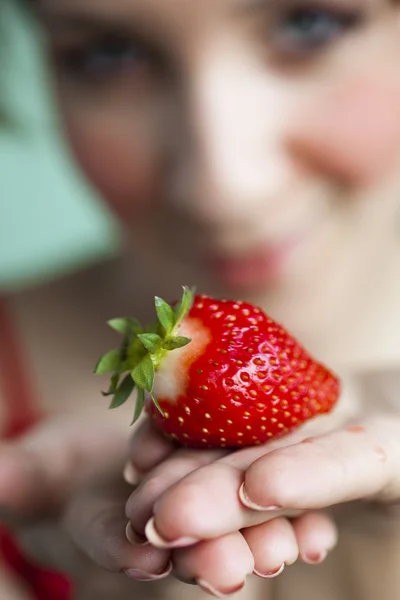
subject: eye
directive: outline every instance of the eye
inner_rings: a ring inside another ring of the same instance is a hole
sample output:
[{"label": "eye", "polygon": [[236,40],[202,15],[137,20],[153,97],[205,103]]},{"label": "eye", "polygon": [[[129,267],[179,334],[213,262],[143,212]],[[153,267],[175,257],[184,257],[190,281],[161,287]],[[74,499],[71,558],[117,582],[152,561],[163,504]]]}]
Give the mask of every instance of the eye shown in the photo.
[{"label": "eye", "polygon": [[271,33],[271,43],[274,50],[284,54],[302,55],[311,53],[329,46],[349,30],[356,28],[362,22],[362,14],[358,12],[340,11],[318,8],[298,7],[289,11],[274,23]]},{"label": "eye", "polygon": [[109,36],[74,46],[55,49],[54,54],[57,65],[67,75],[88,83],[100,83],[127,75],[136,75],[153,67],[155,59],[153,52],[131,40],[116,36]]}]

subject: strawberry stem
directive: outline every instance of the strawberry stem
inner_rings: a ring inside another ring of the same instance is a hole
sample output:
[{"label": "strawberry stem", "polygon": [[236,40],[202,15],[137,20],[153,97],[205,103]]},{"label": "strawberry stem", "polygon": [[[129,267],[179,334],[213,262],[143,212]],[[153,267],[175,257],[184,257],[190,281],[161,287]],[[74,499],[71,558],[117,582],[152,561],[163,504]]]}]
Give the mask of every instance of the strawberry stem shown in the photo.
[{"label": "strawberry stem", "polygon": [[[155,373],[167,353],[183,347],[190,343],[191,339],[176,334],[179,325],[192,309],[195,291],[183,286],[183,294],[180,302],[173,308],[161,298],[155,296],[155,305],[158,321],[148,327],[149,331],[144,331],[137,319],[127,318],[120,318],[109,321],[108,325],[115,331],[124,336],[120,348],[109,351],[99,360],[94,372],[99,375],[112,374],[109,390],[102,395],[113,396],[109,409],[113,409],[123,406],[136,388],[136,399],[134,415],[132,425],[141,417],[145,403],[145,391],[149,394],[154,404],[160,412],[164,414],[153,392]],[[127,374],[120,384],[120,378],[124,373]]]}]

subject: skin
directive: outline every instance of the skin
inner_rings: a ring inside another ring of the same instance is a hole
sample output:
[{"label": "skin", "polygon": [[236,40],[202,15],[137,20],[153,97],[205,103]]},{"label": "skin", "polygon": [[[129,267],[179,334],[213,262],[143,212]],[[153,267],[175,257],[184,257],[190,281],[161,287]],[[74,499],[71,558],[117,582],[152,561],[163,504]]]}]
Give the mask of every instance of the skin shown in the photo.
[{"label": "skin", "polygon": [[[317,1],[316,6],[329,21],[329,34],[313,49],[291,27],[292,1],[255,7],[251,2],[179,0],[38,0],[38,11],[47,32],[55,70],[55,83],[67,137],[82,169],[131,231],[132,245],[161,288],[156,291],[167,294],[183,281],[193,281],[204,291],[242,296],[263,306],[297,335],[319,356],[348,359],[342,331],[358,330],[361,291],[385,260],[395,242],[400,180],[400,96],[398,6],[382,0]],[[347,414],[323,428],[318,424],[311,440],[306,430],[268,446],[228,454],[175,449],[145,423],[132,440],[127,478],[137,486],[131,495],[122,485],[119,499],[109,498],[109,481],[81,489],[79,473],[72,469],[75,487],[61,507],[67,532],[99,565],[140,580],[161,578],[172,558],[175,576],[185,581],[194,581],[214,595],[234,592],[252,572],[264,577],[275,576],[299,557],[312,564],[320,563],[336,543],[336,527],[320,509],[352,500],[398,501],[400,496],[400,419],[378,413],[368,416],[356,415],[356,427],[349,430]],[[57,481],[52,461],[71,452],[71,440],[61,432],[53,452],[42,453],[43,438],[35,438],[32,464],[39,466],[45,487],[25,481],[24,493],[18,492],[18,477],[2,486],[3,503],[25,516],[28,503],[32,517],[49,508],[37,489],[51,490]],[[231,277],[254,247],[261,247],[270,267],[254,282]],[[128,43],[122,62],[114,59],[105,69],[101,32],[123,34]],[[77,49],[85,51],[85,64],[70,70]],[[99,461],[94,448],[86,448],[87,461]],[[84,521],[88,514],[101,516],[102,528],[95,519]],[[101,54],[88,53],[93,39]],[[137,47],[137,30],[147,39]],[[133,533],[150,539],[151,548]],[[124,532],[128,520],[130,524],[129,543]],[[9,448],[16,458],[21,445]],[[214,268],[221,258],[228,268]],[[301,0],[295,7],[306,9]],[[168,283],[161,272],[169,272]]]}]

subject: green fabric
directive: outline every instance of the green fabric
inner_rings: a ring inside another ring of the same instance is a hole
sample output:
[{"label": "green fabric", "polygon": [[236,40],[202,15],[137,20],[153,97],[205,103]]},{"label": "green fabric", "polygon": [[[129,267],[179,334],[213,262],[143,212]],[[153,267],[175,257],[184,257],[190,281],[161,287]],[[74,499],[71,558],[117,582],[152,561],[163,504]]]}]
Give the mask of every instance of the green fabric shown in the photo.
[{"label": "green fabric", "polygon": [[48,94],[49,84],[46,71],[40,59],[38,39],[28,17],[18,12],[13,1],[1,0],[2,19],[6,35],[7,59],[1,66],[0,77],[1,94],[14,126],[7,129],[2,129],[0,135],[0,290],[10,290],[67,272],[106,258],[119,250],[119,232],[116,224],[106,209],[82,180],[70,160],[61,140],[55,112]]}]

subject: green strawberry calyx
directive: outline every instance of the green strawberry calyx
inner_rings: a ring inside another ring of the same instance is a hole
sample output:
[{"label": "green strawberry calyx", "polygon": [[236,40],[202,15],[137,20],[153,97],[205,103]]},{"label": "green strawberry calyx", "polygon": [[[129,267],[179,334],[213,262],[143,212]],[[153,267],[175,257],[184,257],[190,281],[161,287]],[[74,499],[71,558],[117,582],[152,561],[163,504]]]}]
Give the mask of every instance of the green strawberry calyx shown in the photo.
[{"label": "green strawberry calyx", "polygon": [[114,409],[124,405],[132,393],[136,389],[137,396],[132,424],[136,422],[142,413],[145,402],[145,392],[149,394],[158,410],[164,414],[153,392],[155,373],[167,352],[182,348],[190,343],[192,339],[177,335],[178,326],[191,310],[194,299],[194,291],[185,286],[181,301],[173,307],[159,297],[155,297],[155,306],[158,319],[156,323],[143,329],[138,320],[131,318],[120,318],[109,321],[108,325],[115,331],[123,336],[122,344],[117,348],[109,351],[99,359],[95,369],[95,374],[100,375],[111,374],[110,386],[107,392],[103,392],[103,396],[113,396],[109,409]]}]

